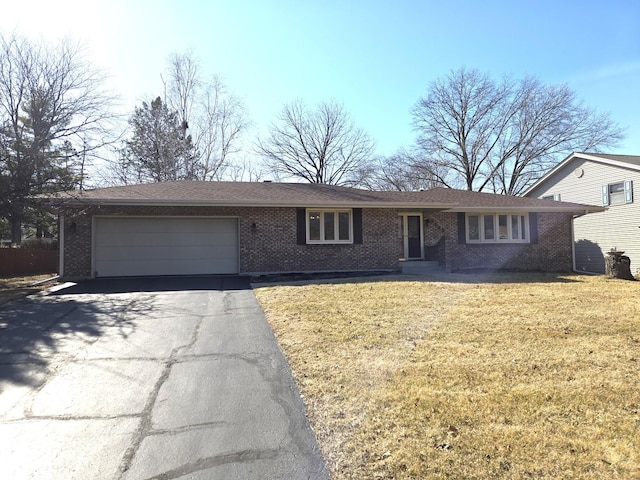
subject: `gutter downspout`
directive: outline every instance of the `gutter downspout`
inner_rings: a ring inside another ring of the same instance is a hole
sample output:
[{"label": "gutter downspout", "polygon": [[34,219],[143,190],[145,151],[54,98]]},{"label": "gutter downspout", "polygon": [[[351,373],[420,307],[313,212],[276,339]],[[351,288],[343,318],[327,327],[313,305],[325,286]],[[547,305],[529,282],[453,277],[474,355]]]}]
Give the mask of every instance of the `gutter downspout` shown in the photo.
[{"label": "gutter downspout", "polygon": [[570,228],[571,232],[571,236],[572,258],[572,268],[573,272],[578,273],[583,273],[577,271],[576,264],[575,242],[574,223],[575,218],[578,218],[574,215],[571,220]]}]

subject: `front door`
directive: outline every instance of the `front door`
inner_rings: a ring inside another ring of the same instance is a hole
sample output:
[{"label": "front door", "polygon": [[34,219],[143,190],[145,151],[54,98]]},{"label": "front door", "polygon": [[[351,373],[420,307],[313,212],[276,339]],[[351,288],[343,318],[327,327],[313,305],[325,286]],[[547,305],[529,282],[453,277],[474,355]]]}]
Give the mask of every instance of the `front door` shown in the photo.
[{"label": "front door", "polygon": [[404,259],[423,259],[423,243],[422,220],[422,215],[416,214],[404,214],[403,217]]}]

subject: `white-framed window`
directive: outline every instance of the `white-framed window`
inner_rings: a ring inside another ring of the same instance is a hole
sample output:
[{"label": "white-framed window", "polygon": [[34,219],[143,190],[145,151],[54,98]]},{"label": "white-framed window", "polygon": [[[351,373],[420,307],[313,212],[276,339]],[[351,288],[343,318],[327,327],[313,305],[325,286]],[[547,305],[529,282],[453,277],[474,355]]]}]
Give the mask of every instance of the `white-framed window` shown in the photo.
[{"label": "white-framed window", "polygon": [[561,199],[561,197],[559,193],[555,193],[557,194],[546,195],[541,197],[542,199],[547,200],[551,200],[560,201]]},{"label": "white-framed window", "polygon": [[320,244],[353,243],[353,229],[352,210],[348,209],[306,209],[306,238],[308,244]]},{"label": "white-framed window", "polygon": [[476,214],[466,213],[466,239],[467,243],[529,243],[529,223],[528,214],[524,213],[484,213]]},{"label": "white-framed window", "polygon": [[629,203],[633,203],[633,181],[622,181],[605,185],[602,186],[602,201],[604,206]]}]

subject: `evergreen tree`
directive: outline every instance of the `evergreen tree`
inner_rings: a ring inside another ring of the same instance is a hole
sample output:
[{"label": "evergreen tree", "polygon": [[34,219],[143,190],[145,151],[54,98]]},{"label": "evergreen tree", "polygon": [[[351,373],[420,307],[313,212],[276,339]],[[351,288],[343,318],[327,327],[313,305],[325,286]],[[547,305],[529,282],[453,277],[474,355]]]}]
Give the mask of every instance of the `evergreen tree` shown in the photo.
[{"label": "evergreen tree", "polygon": [[132,133],[131,138],[125,142],[120,161],[119,180],[125,183],[145,183],[198,178],[199,168],[196,159],[192,139],[190,135],[185,136],[185,132],[180,123],[177,112],[169,110],[167,105],[158,97],[150,103],[144,102],[141,107],[137,107],[129,122]]},{"label": "evergreen tree", "polygon": [[[17,36],[6,38],[0,35],[0,214],[10,225],[12,243],[21,243],[23,223],[33,221],[33,226],[39,233],[44,235],[42,206],[36,195],[77,188],[80,184],[87,151],[105,144],[104,124],[110,117],[108,110],[110,99],[101,91],[102,78],[82,58],[79,48],[66,42],[55,45],[39,45]],[[79,155],[77,148],[84,149],[83,156]]]}]

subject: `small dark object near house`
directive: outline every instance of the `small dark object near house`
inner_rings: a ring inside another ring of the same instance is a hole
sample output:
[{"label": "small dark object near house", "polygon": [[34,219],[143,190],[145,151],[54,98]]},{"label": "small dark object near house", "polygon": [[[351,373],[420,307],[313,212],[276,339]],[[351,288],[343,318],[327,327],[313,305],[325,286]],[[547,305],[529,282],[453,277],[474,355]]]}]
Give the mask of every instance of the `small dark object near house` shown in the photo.
[{"label": "small dark object near house", "polygon": [[635,280],[634,276],[631,273],[629,257],[623,255],[623,251],[610,250],[605,257],[605,269],[606,275],[610,278],[614,278],[630,280]]}]

